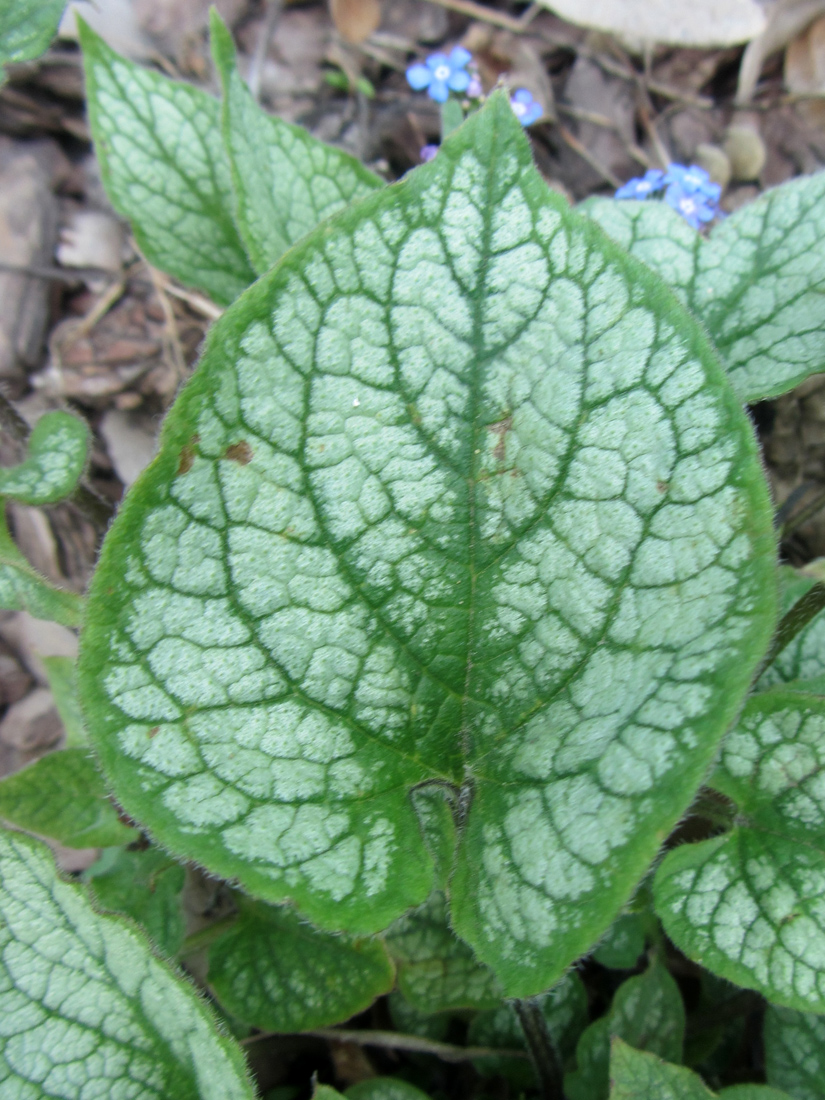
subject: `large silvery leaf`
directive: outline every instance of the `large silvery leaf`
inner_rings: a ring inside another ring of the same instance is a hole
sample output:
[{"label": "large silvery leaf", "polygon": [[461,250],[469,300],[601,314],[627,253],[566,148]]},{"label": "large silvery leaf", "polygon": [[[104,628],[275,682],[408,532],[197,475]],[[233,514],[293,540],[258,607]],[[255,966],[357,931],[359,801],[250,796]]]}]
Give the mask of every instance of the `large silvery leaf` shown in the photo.
[{"label": "large silvery leaf", "polygon": [[87,1097],[130,1097],[152,1100],[254,1100],[239,1047],[218,1032],[211,1014],[194,989],[154,956],[144,936],[120,918],[95,913],[82,887],[58,879],[50,852],[44,846],[21,835],[0,830],[0,1095],[21,1098],[58,1097],[75,1100]]},{"label": "large silvery leaf", "polygon": [[734,983],[759,990],[771,1001],[796,1009],[825,1012],[825,717],[825,697],[775,687],[752,697],[733,731],[725,738],[720,764],[709,783],[738,804],[738,823],[729,833],[695,845],[683,845],[668,854],[657,873],[655,883],[656,908],[670,937],[687,955]]},{"label": "large silvery leaf", "polygon": [[664,278],[707,328],[718,349],[737,395],[746,403],[787,392],[805,378],[825,367],[825,172],[793,180],[767,192],[715,226],[705,240],[665,203],[592,200],[585,205],[586,214],[599,222],[607,233]]},{"label": "large silvery leaf", "polygon": [[87,750],[80,748],[69,748],[50,753],[21,770],[0,780],[0,820],[17,827],[56,840],[69,847],[80,848],[114,846],[128,843],[138,838],[136,831],[121,822],[116,810],[108,798],[103,778]]},{"label": "large silvery leaf", "polygon": [[422,1013],[432,1013],[472,1008],[479,1009],[495,1008],[501,1003],[504,993],[493,972],[477,960],[469,946],[458,939],[449,927],[446,899],[442,893],[435,891],[424,904],[403,917],[389,929],[386,939],[389,950],[396,962],[398,970],[398,986],[408,1003]]},{"label": "large silvery leaf", "polygon": [[36,58],[46,50],[56,32],[66,0],[0,0],[0,65]]},{"label": "large silvery leaf", "polygon": [[698,785],[743,694],[774,623],[773,540],[767,497],[752,432],[699,328],[664,288],[547,188],[533,167],[527,140],[502,93],[454,133],[436,160],[331,219],[299,243],[216,324],[198,371],[166,419],[159,456],[136,484],[109,534],[94,581],[82,648],[80,682],[92,738],[122,806],[168,847],[270,901],[291,899],[316,926],[361,934],[377,931],[429,896],[434,879],[433,843],[418,826],[411,790],[431,784],[450,791],[463,825],[450,882],[451,925],[514,996],[546,990],[606,930]]},{"label": "large silvery leaf", "polygon": [[86,424],[78,418],[62,411],[54,411],[41,417],[33,429],[28,442],[28,456],[20,465],[0,469],[0,494],[32,505],[48,504],[68,496],[75,488],[86,462],[89,434]]},{"label": "large silvery leaf", "polygon": [[312,137],[307,131],[264,112],[254,100],[236,69],[232,37],[213,7],[211,14],[212,49],[223,84],[222,126],[237,203],[237,225],[253,264],[259,274],[267,270],[286,250],[323,220],[355,199],[360,198],[385,185],[383,181],[353,157]]},{"label": "large silvery leaf", "polygon": [[776,1007],[769,1005],[765,1013],[764,1032],[765,1063],[767,1079],[770,1084],[786,1090],[796,1100],[825,1100],[825,1017]]},{"label": "large silvery leaf", "polygon": [[136,240],[149,261],[186,284],[201,289],[220,304],[229,303],[256,278],[233,222],[231,178],[220,134],[220,106],[217,100],[195,87],[169,79],[118,56],[82,20],[78,19],[80,39],[83,49],[89,117],[104,184],[114,208],[131,221]]},{"label": "large silvery leaf", "polygon": [[239,898],[240,913],[235,924],[210,947],[208,981],[221,1005],[237,1019],[264,1030],[292,1032],[339,1023],[366,1009],[377,997],[393,988],[394,968],[381,940],[356,940],[319,931],[306,924],[290,907],[275,907]]},{"label": "large silvery leaf", "polygon": [[32,567],[14,543],[8,531],[0,499],[0,610],[27,610],[33,617],[48,620],[54,620],[66,626],[77,626],[81,620],[85,601],[82,597],[74,593],[54,587]]}]

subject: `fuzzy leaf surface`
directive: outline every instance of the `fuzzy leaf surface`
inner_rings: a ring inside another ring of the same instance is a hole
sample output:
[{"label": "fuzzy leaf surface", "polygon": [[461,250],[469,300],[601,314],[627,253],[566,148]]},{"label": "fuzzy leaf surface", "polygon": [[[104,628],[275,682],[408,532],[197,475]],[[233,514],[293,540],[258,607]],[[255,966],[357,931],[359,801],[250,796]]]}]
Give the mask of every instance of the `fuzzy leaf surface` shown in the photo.
[{"label": "fuzzy leaf surface", "polygon": [[73,491],[83,471],[88,450],[89,432],[85,422],[61,410],[43,414],[29,436],[27,458],[17,466],[0,468],[0,495],[32,505],[48,504],[63,499]]},{"label": "fuzzy leaf surface", "polygon": [[185,869],[160,849],[150,848],[145,850],[121,850],[93,865],[89,873],[89,885],[97,908],[126,915],[134,919],[146,932],[152,942],[165,957],[172,958],[177,954],[184,938],[185,920],[181,896],[185,879]]},{"label": "fuzzy leaf surface", "polygon": [[607,1100],[610,1087],[611,1041],[616,1035],[634,1047],[648,1050],[672,1062],[681,1062],[685,1027],[685,1011],[679,988],[664,965],[655,959],[642,974],[627,979],[617,990],[607,1014],[594,1022],[582,1033],[576,1048],[577,1070],[565,1076],[564,1087],[568,1100]]},{"label": "fuzzy leaf surface", "polygon": [[292,908],[239,899],[240,913],[236,923],[210,947],[208,981],[221,1005],[240,1021],[264,1030],[291,1032],[337,1024],[366,1009],[380,995],[392,989],[395,969],[381,940],[359,940],[318,931],[304,922]]},{"label": "fuzzy leaf surface", "polygon": [[115,209],[130,221],[138,244],[149,262],[224,305],[234,300],[256,277],[234,224],[231,177],[220,133],[220,106],[217,100],[196,87],[172,80],[117,55],[82,20],[78,19],[84,61],[89,119],[106,191]]},{"label": "fuzzy leaf surface", "polygon": [[95,744],[122,805],[166,846],[270,901],[291,898],[315,925],[361,934],[378,931],[429,896],[436,872],[409,793],[430,784],[453,788],[468,810],[451,877],[451,925],[514,996],[546,990],[606,930],[692,795],[737,707],[773,624],[773,535],[766,491],[751,429],[701,331],[661,284],[547,189],[533,165],[527,140],[502,93],[450,137],[436,160],[329,220],[298,244],[215,325],[199,370],[165,420],[160,454],[135,486],[110,531],[94,581],[81,656],[81,691]]},{"label": "fuzzy leaf surface", "polygon": [[398,967],[398,987],[409,1004],[422,1013],[448,1012],[463,1009],[490,1009],[498,1007],[505,994],[493,972],[476,958],[469,946],[458,938],[449,927],[447,903],[443,893],[434,892],[424,904],[408,913],[392,926],[386,936],[387,946]]},{"label": "fuzzy leaf surface", "polygon": [[656,908],[670,937],[686,954],[719,975],[739,985],[759,990],[771,1001],[793,1008],[825,1013],[825,697],[779,687],[753,696],[723,744],[721,760],[709,783],[738,804],[740,822],[729,833],[695,845],[683,845],[667,854],[655,878]]},{"label": "fuzzy leaf surface", "polygon": [[707,328],[718,349],[737,395],[746,403],[785,393],[810,375],[825,368],[825,171],[793,180],[766,192],[716,225],[704,239],[664,202],[591,200],[585,206],[586,213],[626,249],[662,276]]},{"label": "fuzzy leaf surface", "polygon": [[48,47],[56,32],[63,11],[67,0],[0,0],[0,65],[32,59],[41,55]]},{"label": "fuzzy leaf surface", "polygon": [[76,1100],[86,1096],[103,1096],[118,1100],[254,1100],[240,1048],[217,1031],[212,1014],[193,988],[153,955],[144,936],[120,918],[95,913],[82,886],[59,879],[47,847],[22,835],[1,831],[0,836],[0,1013],[4,1039],[0,1052],[0,1094],[11,1097],[58,1097]]},{"label": "fuzzy leaf surface", "polygon": [[223,84],[222,128],[237,202],[236,217],[238,228],[256,272],[265,273],[286,250],[328,216],[385,185],[384,181],[347,153],[319,141],[300,126],[293,125],[266,113],[254,100],[237,70],[232,37],[216,11],[211,9],[212,52]]},{"label": "fuzzy leaf surface", "polygon": [[825,1016],[799,1012],[769,1005],[766,1010],[764,1028],[765,1063],[767,1080],[772,1085],[785,1090],[796,1100],[825,1100]]},{"label": "fuzzy leaf surface", "polygon": [[135,830],[121,823],[116,810],[108,799],[103,777],[87,750],[80,748],[66,748],[46,755],[19,771],[0,779],[0,819],[13,826],[51,838],[72,848],[105,847],[129,843],[137,837]]},{"label": "fuzzy leaf surface", "polygon": [[36,618],[56,621],[66,626],[78,626],[81,621],[85,602],[84,598],[74,593],[54,587],[30,565],[10,537],[3,512],[0,507],[0,610],[25,610]]}]

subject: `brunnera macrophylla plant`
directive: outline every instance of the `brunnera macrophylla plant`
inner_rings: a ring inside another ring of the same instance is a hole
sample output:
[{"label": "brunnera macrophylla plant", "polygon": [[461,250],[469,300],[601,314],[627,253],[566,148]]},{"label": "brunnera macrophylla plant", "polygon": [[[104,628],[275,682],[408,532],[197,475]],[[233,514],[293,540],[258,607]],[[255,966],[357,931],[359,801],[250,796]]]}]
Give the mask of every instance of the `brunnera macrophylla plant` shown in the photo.
[{"label": "brunnera macrophylla plant", "polygon": [[[48,587],[0,531],[0,601],[83,627],[77,685],[83,710],[68,748],[0,782],[0,815],[9,825],[66,843],[107,848],[85,887],[60,881],[42,847],[14,832],[0,838],[0,1079],[24,1095],[251,1096],[239,1052],[168,963],[205,949],[208,991],[236,1026],[293,1032],[343,1021],[398,985],[399,1013],[477,1012],[470,1031],[518,1063],[521,1023],[546,1096],[621,1097],[709,1093],[683,1069],[684,1008],[649,905],[625,912],[671,831],[705,782],[713,835],[667,853],[645,891],[674,943],[710,971],[772,1000],[765,1036],[769,1080],[807,1100],[793,1051],[815,1061],[825,999],[825,796],[821,784],[825,659],[820,581],[777,568],[771,509],[753,430],[741,403],[783,392],[823,366],[825,323],[825,176],[792,181],[700,235],[665,203],[594,200],[573,211],[537,174],[520,120],[505,92],[496,92],[457,129],[448,110],[439,154],[391,187],[346,154],[261,111],[240,81],[229,34],[215,16],[211,26],[222,101],[127,62],[81,26],[92,129],[107,191],[150,261],[229,307],[211,331],[200,365],[165,419],[158,456],[129,493],[107,537],[87,600]],[[86,434],[72,417],[33,432],[28,461],[0,475],[0,491],[35,504],[71,492],[85,464]],[[184,940],[179,862],[195,862],[232,885],[234,915]],[[630,968],[651,941],[650,967],[623,983],[607,1016],[587,1026],[585,990],[570,965],[601,943],[604,965]],[[416,1096],[412,1085],[365,1084],[353,1097]],[[71,707],[73,674],[55,668],[55,691]],[[779,584],[784,617],[773,643]],[[155,847],[130,846],[139,828]]]}]

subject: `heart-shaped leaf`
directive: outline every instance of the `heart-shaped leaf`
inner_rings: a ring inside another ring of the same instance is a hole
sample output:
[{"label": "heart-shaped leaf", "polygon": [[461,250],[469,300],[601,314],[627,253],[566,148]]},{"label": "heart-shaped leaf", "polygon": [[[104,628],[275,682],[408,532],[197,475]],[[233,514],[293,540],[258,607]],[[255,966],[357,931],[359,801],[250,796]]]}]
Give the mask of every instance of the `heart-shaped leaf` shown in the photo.
[{"label": "heart-shaped leaf", "polygon": [[615,240],[659,274],[707,328],[728,371],[734,389],[743,402],[754,402],[787,392],[805,378],[825,367],[825,172],[786,183],[767,192],[715,226],[706,240],[700,236],[666,203],[592,199],[582,207]]},{"label": "heart-shaped leaf", "polygon": [[88,450],[89,432],[86,424],[77,417],[61,411],[54,411],[43,415],[34,426],[28,441],[28,456],[21,464],[12,467],[0,468],[0,495],[34,505],[53,503],[69,495],[74,489],[83,471]]},{"label": "heart-shaped leaf", "polygon": [[131,221],[136,240],[148,260],[186,284],[201,289],[220,304],[229,303],[256,278],[232,219],[234,202],[229,167],[221,139],[219,101],[194,86],[171,80],[117,55],[88,25],[78,18],[80,40],[83,50],[89,118],[104,185],[115,210]]},{"label": "heart-shaped leaf", "polygon": [[379,996],[393,988],[394,968],[383,944],[378,940],[359,940],[321,932],[304,923],[293,909],[239,899],[240,911],[237,922],[210,947],[208,981],[221,1005],[237,1019],[263,1030],[295,1032],[342,1022],[364,1010]]},{"label": "heart-shaped leaf", "polygon": [[825,1017],[809,1013],[798,1012],[769,1005],[765,1013],[764,1032],[765,1063],[767,1080],[770,1084],[786,1090],[796,1100],[825,1100]]},{"label": "heart-shaped leaf", "polygon": [[0,1015],[3,1039],[0,1049],[0,1094],[11,1097],[132,1097],[153,1100],[254,1100],[239,1047],[217,1031],[212,1014],[193,988],[153,955],[145,937],[122,919],[94,912],[81,886],[58,879],[49,849],[25,836],[0,830]]},{"label": "heart-shaped leaf", "polygon": [[677,847],[663,860],[655,879],[656,908],[670,937],[687,955],[728,980],[761,991],[772,1001],[797,1009],[825,1012],[825,795],[822,779],[825,762],[825,697],[775,687],[750,699],[737,725],[724,742],[720,764],[710,784],[737,803],[742,823],[726,834],[698,844]]},{"label": "heart-shaped leaf", "polygon": [[108,536],[93,585],[81,660],[81,690],[93,740],[122,805],[166,846],[268,900],[292,899],[317,926],[363,934],[377,931],[429,896],[434,880],[432,841],[419,830],[411,791],[430,785],[450,791],[461,830],[450,886],[452,925],[513,996],[547,989],[606,930],[693,794],[748,685],[774,621],[773,538],[766,490],[751,430],[700,329],[665,288],[547,188],[532,164],[528,142],[502,92],[445,142],[437,159],[326,222],[297,245],[215,325],[199,370],[166,419],[160,453],[132,490]]},{"label": "heart-shaped leaf", "polygon": [[313,138],[307,131],[264,112],[254,100],[238,74],[232,37],[214,7],[210,23],[213,54],[223,85],[222,127],[237,202],[236,223],[254,267],[260,274],[268,269],[286,250],[323,220],[349,203],[384,186],[385,182],[348,154]]}]

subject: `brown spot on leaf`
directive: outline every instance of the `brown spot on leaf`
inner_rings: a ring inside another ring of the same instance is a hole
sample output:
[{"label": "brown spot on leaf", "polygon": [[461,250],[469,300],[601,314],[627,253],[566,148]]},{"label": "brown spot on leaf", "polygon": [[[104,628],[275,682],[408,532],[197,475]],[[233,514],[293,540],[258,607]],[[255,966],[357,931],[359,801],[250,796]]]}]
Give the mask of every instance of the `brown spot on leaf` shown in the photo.
[{"label": "brown spot on leaf", "polygon": [[657,490],[663,494],[667,492],[670,487],[669,483],[665,481],[659,480],[657,483]]},{"label": "brown spot on leaf", "polygon": [[253,457],[253,453],[251,448],[245,439],[228,446],[225,451],[223,457],[228,460],[236,462],[240,465],[245,465],[249,463]]},{"label": "brown spot on leaf", "polygon": [[151,739],[155,737],[159,732],[160,727],[156,725],[149,730],[147,734],[148,738]]},{"label": "brown spot on leaf", "polygon": [[196,446],[199,441],[199,435],[195,434],[191,438],[189,442],[183,446],[180,453],[177,471],[178,476],[185,474],[191,469],[196,455]]},{"label": "brown spot on leaf", "polygon": [[498,436],[498,440],[493,450],[493,457],[498,461],[503,461],[505,457],[506,439],[506,435],[512,428],[513,423],[512,416],[507,416],[499,421],[487,426],[487,430],[493,434]]}]

